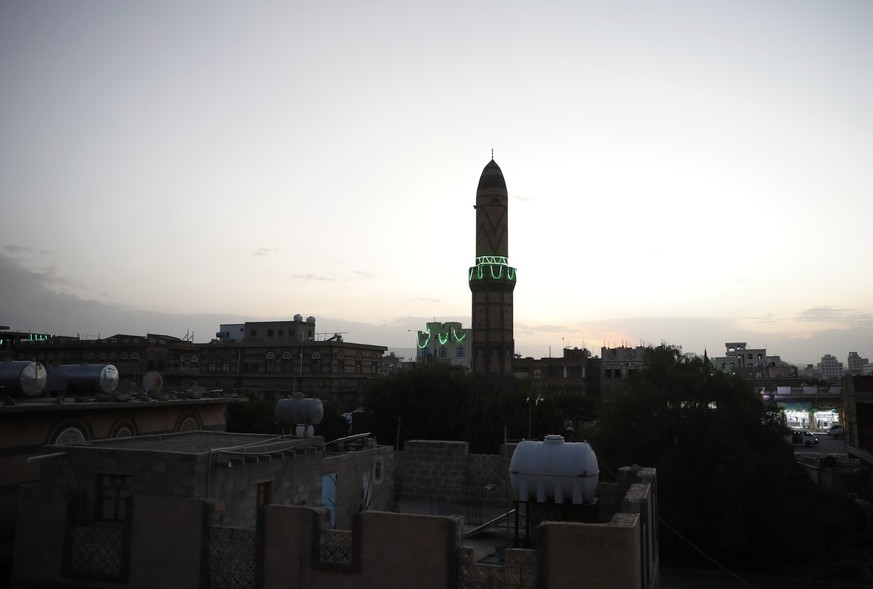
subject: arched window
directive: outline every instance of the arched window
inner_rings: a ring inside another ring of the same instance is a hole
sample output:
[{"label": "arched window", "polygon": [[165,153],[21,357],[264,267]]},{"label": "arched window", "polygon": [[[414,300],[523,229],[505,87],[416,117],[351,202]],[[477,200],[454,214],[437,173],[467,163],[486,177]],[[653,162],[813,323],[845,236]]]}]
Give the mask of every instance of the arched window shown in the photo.
[{"label": "arched window", "polygon": [[86,438],[83,432],[77,427],[67,427],[59,433],[54,443],[58,445],[70,445],[80,443],[86,441]]},{"label": "arched window", "polygon": [[322,368],[322,356],[320,352],[316,351],[311,354],[310,371],[314,373],[320,373]]},{"label": "arched window", "polygon": [[265,357],[266,366],[265,368],[266,372],[270,373],[275,371],[275,354],[271,351],[266,353],[266,359]]}]

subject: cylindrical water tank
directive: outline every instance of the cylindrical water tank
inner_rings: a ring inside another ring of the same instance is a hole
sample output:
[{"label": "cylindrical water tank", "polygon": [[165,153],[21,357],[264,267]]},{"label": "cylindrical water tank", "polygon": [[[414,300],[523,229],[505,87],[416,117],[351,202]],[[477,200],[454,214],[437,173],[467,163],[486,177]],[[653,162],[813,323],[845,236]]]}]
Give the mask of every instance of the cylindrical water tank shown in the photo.
[{"label": "cylindrical water tank", "polygon": [[56,366],[49,372],[46,389],[51,392],[74,393],[101,393],[108,394],[114,392],[118,385],[119,375],[117,368],[111,364],[70,364]]},{"label": "cylindrical water tank", "polygon": [[593,450],[587,442],[565,442],[563,437],[558,435],[548,435],[543,442],[531,441],[521,441],[514,451],[510,464],[510,480],[514,493],[519,501],[527,501],[581,504],[593,503],[599,479],[599,470],[596,456]]},{"label": "cylindrical water tank", "polygon": [[33,397],[42,393],[46,385],[47,373],[45,368],[41,363],[33,361],[12,361],[8,362],[0,362],[0,386],[5,394],[17,395],[22,394],[29,397]]},{"label": "cylindrical water tank", "polygon": [[287,397],[277,401],[275,408],[275,416],[278,422],[285,426],[308,425],[315,425],[321,422],[323,418],[323,405],[321,400],[316,398]]}]

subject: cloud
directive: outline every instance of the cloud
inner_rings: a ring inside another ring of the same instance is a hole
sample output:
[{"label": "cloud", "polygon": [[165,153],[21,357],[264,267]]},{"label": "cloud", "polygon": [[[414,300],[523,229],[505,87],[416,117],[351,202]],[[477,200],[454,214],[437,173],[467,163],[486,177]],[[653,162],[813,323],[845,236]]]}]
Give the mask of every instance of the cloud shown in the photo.
[{"label": "cloud", "polygon": [[873,325],[873,314],[860,312],[856,310],[852,309],[827,306],[820,306],[802,310],[795,318],[796,321],[804,322],[823,323],[838,323],[848,325]]},{"label": "cloud", "polygon": [[307,274],[297,274],[291,276],[297,279],[308,281],[333,281],[333,279],[329,277],[309,273]]},{"label": "cloud", "polygon": [[375,273],[362,271],[358,270],[360,271],[355,271],[354,274],[363,278],[370,279],[375,277]]},{"label": "cloud", "polygon": [[282,251],[277,248],[259,248],[254,251],[252,255],[257,256],[267,256]]}]

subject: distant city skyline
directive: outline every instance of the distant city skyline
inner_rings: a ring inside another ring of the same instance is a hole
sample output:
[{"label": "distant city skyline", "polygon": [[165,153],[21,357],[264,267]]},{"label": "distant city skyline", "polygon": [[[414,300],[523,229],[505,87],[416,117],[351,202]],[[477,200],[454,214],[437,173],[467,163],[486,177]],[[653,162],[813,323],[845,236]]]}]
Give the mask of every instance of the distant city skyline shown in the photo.
[{"label": "distant city skyline", "polygon": [[671,343],[690,353],[722,354],[725,341],[744,341],[799,366],[817,363],[824,354],[873,356],[873,275],[869,271],[869,224],[873,214],[873,4],[863,1],[613,2],[470,3],[344,2],[328,4],[162,1],[46,3],[0,0],[0,198],[0,323],[17,329],[88,335],[131,331],[212,337],[220,322],[316,316],[320,331],[349,331],[353,340],[409,349],[427,320],[470,322],[467,270],[474,258],[475,188],[492,151],[506,178],[509,198],[509,263],[519,271],[514,301],[516,351],[524,356],[558,355],[560,348]]},{"label": "distant city skyline", "polygon": [[[118,334],[144,335],[154,333],[206,342],[214,338],[220,324],[292,319],[295,314],[316,317],[316,331],[325,338],[339,331],[347,341],[385,346],[400,355],[414,355],[416,332],[425,328],[428,321],[458,321],[469,327],[469,316],[441,317],[406,316],[378,322],[363,322],[320,314],[317,309],[296,308],[284,315],[258,317],[230,314],[177,314],[149,311],[118,304],[108,304],[55,292],[46,282],[48,276],[19,267],[7,256],[0,254],[0,319],[0,323],[13,329],[93,339]],[[711,357],[723,355],[726,342],[745,341],[750,348],[766,348],[769,355],[776,355],[799,368],[818,363],[825,354],[831,354],[845,365],[849,352],[858,352],[861,357],[873,358],[873,329],[821,330],[809,339],[786,338],[780,337],[762,340],[754,333],[735,330],[729,320],[716,318],[637,318],[587,323],[588,332],[554,331],[554,341],[532,343],[530,334],[541,333],[543,327],[516,323],[516,353],[526,357],[560,357],[562,348],[586,348],[598,356],[602,346],[610,347],[666,344],[680,346],[684,352],[701,355],[706,351]],[[625,333],[637,335],[635,339],[600,340],[586,334]]]}]

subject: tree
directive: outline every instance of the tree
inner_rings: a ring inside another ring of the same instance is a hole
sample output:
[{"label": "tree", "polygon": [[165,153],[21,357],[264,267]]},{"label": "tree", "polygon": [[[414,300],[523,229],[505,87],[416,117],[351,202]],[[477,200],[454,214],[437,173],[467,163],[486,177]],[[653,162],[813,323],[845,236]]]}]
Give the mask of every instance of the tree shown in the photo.
[{"label": "tree", "polygon": [[[658,468],[658,501],[662,520],[661,553],[665,563],[685,563],[701,554],[718,555],[720,562],[764,567],[776,562],[795,563],[811,557],[818,546],[815,528],[804,514],[809,514],[820,499],[816,487],[800,472],[772,406],[766,405],[745,380],[715,370],[706,359],[681,353],[676,347],[661,346],[647,350],[643,369],[632,374],[615,396],[604,403],[596,438],[592,443],[602,463],[601,478],[620,466],[634,463]],[[839,509],[852,509],[844,503]]]},{"label": "tree", "polygon": [[380,443],[394,445],[399,438],[400,444],[409,439],[464,440],[464,411],[466,400],[469,395],[470,379],[461,372],[440,366],[423,365],[393,373],[387,377],[373,380],[365,394],[363,407],[369,414],[369,428]]},{"label": "tree", "polygon": [[456,370],[431,365],[415,367],[372,382],[364,397],[364,408],[369,414],[369,429],[382,444],[401,445],[408,439],[466,440],[472,453],[497,453],[505,439],[516,440],[523,438],[541,439],[547,434],[563,434],[566,421],[574,421],[579,407],[586,407],[584,413],[590,410],[590,403],[571,394],[537,396],[525,381],[472,377]]}]

